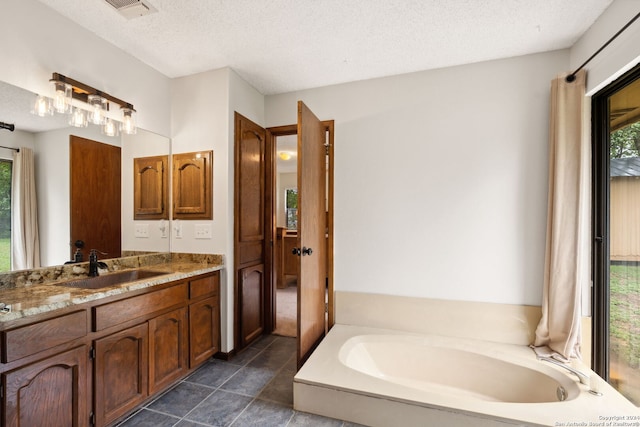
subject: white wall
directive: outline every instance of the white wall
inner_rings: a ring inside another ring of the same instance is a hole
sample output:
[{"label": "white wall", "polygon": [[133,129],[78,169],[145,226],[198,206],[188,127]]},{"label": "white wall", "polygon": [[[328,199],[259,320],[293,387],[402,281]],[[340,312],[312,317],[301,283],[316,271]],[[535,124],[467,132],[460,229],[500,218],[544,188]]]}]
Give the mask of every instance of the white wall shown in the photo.
[{"label": "white wall", "polygon": [[49,80],[54,71],[87,84],[133,104],[138,112],[138,126],[163,135],[170,135],[170,117],[169,78],[52,10],[35,0],[2,0],[2,21],[0,28],[0,50],[2,54],[2,64],[0,68],[0,80],[42,94],[53,92]]},{"label": "white wall", "polygon": [[[172,152],[177,153],[201,150],[213,150],[213,221],[180,221],[183,238],[177,239],[173,234],[171,252],[209,253],[224,254],[226,269],[222,271],[221,288],[222,352],[233,349],[233,319],[234,295],[233,264],[234,167],[234,110],[261,125],[264,121],[264,103],[263,96],[245,82],[232,70],[225,68],[172,80],[171,102],[172,108]],[[212,227],[212,240],[196,240],[194,224],[210,223]]]},{"label": "white wall", "polygon": [[[637,20],[591,61],[584,67],[588,71],[587,80],[587,92],[591,96],[640,62],[640,20]],[[570,62],[572,72],[582,64],[617,32],[623,27],[640,11],[638,0],[615,0],[571,49]]]},{"label": "white wall", "polygon": [[291,124],[296,122],[296,101],[301,98],[322,120],[335,119],[335,286],[337,290],[447,299],[540,305],[542,292],[547,194],[547,148],[549,89],[551,79],[568,67],[568,54],[566,50],[333,86],[265,97],[267,126]]},{"label": "white wall", "polygon": [[[21,147],[25,147],[33,149],[35,141],[33,133],[16,130],[12,132],[0,128],[0,146],[20,148]],[[13,150],[9,150],[0,148],[0,158],[5,159],[13,159]]]},{"label": "white wall", "polygon": [[[172,251],[177,252],[206,253],[225,253],[227,249],[227,194],[226,185],[227,179],[228,125],[227,119],[228,101],[228,69],[221,69],[187,77],[174,79],[172,83],[172,137],[172,154],[192,152],[203,150],[213,150],[213,221],[179,221],[182,232],[182,238],[175,238],[175,231],[172,238]],[[195,224],[210,224],[212,228],[212,240],[195,240]]]},{"label": "white wall", "polygon": [[[135,175],[133,167],[133,158],[166,155],[170,154],[170,140],[163,136],[143,130],[139,130],[135,135],[122,135],[122,150],[121,154],[122,160],[121,181],[122,229],[121,238],[122,250],[143,251],[169,251],[170,225],[168,220],[134,220],[134,185]],[[140,238],[135,236],[135,226],[139,224],[148,226],[148,237]],[[165,233],[163,238],[161,226],[165,227]],[[170,208],[170,203],[167,199],[166,210]],[[170,169],[165,176],[170,177]],[[167,189],[172,185],[169,180]],[[166,168],[171,168],[168,162]]]}]

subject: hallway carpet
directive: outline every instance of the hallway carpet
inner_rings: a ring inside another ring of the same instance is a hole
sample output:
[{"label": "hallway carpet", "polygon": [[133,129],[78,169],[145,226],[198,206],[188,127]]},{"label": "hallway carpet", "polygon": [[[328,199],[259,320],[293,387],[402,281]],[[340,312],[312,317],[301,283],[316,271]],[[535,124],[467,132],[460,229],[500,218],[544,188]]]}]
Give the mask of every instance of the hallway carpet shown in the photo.
[{"label": "hallway carpet", "polygon": [[297,331],[297,289],[295,279],[293,283],[289,282],[289,286],[286,288],[276,290],[276,328],[273,332],[273,334],[289,337],[296,337]]}]

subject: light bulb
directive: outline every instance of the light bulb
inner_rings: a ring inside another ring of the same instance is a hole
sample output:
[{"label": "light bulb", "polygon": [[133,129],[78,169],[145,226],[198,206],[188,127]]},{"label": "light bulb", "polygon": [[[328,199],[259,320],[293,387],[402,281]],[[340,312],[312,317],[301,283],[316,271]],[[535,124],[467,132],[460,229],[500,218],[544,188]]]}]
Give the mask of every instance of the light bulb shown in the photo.
[{"label": "light bulb", "polygon": [[56,112],[63,114],[71,112],[72,90],[72,86],[63,82],[54,81],[55,95],[53,101],[53,107]]},{"label": "light bulb", "polygon": [[87,116],[86,111],[78,107],[74,107],[71,115],[69,121],[69,125],[76,127],[87,127],[88,125]]},{"label": "light bulb", "polygon": [[50,98],[41,95],[37,95],[34,104],[33,108],[31,111],[32,114],[42,117],[53,115],[53,110]]},{"label": "light bulb", "polygon": [[128,134],[135,134],[137,131],[135,116],[135,112],[132,108],[122,107],[121,109],[123,113],[123,121],[120,127],[121,132]]},{"label": "light bulb", "polygon": [[115,121],[109,118],[105,118],[105,121],[103,126],[102,127],[102,132],[104,135],[111,136],[118,136],[118,126],[117,126]]},{"label": "light bulb", "polygon": [[91,111],[89,119],[93,124],[99,125],[103,125],[105,121],[105,112],[107,108],[107,100],[98,95],[88,95],[88,102],[91,107]]}]

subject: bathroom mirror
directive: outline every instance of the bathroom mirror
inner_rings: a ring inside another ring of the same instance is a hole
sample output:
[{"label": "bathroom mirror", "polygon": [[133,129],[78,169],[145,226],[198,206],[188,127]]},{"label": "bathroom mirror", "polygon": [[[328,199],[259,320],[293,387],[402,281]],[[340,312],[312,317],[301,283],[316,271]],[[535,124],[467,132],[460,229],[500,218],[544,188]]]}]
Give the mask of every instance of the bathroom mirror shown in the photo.
[{"label": "bathroom mirror", "polygon": [[[0,81],[0,122],[14,124],[15,130],[0,129],[0,147],[28,147],[34,150],[41,261],[43,267],[63,264],[71,258],[69,180],[69,136],[74,135],[111,145],[119,146],[121,150],[121,216],[122,220],[121,245],[122,253],[141,252],[170,252],[170,227],[167,221],[133,221],[133,159],[137,157],[170,155],[170,139],[141,129],[136,134],[113,137],[102,135],[99,126],[91,125],[85,128],[76,128],[68,125],[68,116],[58,114],[41,118],[29,113],[36,96],[32,92]],[[12,149],[0,148],[0,159],[12,160]],[[111,258],[108,254],[100,258]]]}]

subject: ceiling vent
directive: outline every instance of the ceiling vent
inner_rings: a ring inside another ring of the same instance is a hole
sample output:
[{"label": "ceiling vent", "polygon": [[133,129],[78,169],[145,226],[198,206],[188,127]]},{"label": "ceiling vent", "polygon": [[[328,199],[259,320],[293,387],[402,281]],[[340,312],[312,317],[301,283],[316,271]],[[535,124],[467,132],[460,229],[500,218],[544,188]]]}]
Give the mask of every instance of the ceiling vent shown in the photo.
[{"label": "ceiling vent", "polygon": [[109,4],[115,8],[118,12],[128,20],[153,13],[158,12],[152,5],[147,2],[144,2],[140,0],[104,0]]}]

